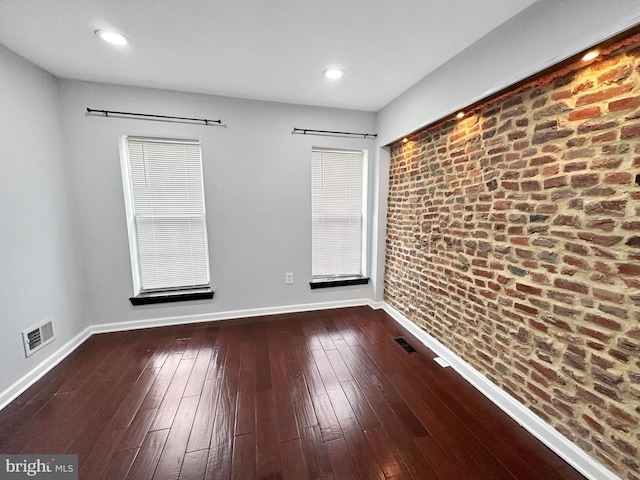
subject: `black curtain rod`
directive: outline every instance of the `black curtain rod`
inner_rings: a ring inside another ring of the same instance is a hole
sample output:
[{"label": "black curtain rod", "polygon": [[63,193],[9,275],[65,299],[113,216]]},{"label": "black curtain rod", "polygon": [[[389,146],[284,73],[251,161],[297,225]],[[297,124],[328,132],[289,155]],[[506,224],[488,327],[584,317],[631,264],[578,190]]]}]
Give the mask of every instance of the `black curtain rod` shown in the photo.
[{"label": "black curtain rod", "polygon": [[378,134],[363,133],[359,133],[336,131],[318,130],[310,129],[306,129],[294,128],[291,134],[310,134],[329,135],[333,135],[356,136],[365,138],[376,138]]},{"label": "black curtain rod", "polygon": [[139,113],[125,112],[102,110],[87,108],[87,114],[96,113],[101,114],[107,117],[111,114],[118,115],[130,116],[147,118],[156,119],[161,119],[169,121],[174,120],[190,121],[197,122],[201,122],[205,125],[216,124],[222,124],[221,119],[213,120],[197,118],[181,117],[160,115],[144,114]]}]

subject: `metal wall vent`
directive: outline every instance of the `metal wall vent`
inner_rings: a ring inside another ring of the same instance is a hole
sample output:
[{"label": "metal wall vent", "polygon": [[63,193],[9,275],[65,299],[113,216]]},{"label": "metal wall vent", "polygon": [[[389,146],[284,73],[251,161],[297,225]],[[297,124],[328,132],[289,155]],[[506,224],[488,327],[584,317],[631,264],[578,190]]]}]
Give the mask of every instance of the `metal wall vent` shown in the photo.
[{"label": "metal wall vent", "polygon": [[22,332],[25,353],[27,357],[52,342],[55,338],[53,327],[53,319],[49,318],[41,323]]},{"label": "metal wall vent", "polygon": [[402,337],[396,337],[398,338],[394,338],[394,341],[406,352],[410,354],[416,352],[416,350]]}]

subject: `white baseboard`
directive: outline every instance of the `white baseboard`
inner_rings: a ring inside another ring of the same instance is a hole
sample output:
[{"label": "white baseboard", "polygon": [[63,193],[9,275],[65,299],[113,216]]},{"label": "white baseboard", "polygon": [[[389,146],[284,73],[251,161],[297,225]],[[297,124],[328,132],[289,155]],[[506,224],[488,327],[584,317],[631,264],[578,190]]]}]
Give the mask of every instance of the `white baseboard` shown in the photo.
[{"label": "white baseboard", "polygon": [[368,306],[376,310],[383,309],[385,305],[385,302],[376,302],[372,300],[368,300]]},{"label": "white baseboard", "polygon": [[92,326],[92,333],[104,333],[167,326],[207,322],[263,316],[319,310],[370,305],[370,299],[356,299],[351,300],[272,307],[239,310],[184,316],[165,317],[133,321],[102,324]]},{"label": "white baseboard", "polygon": [[369,305],[373,302],[369,299],[356,299],[354,300],[316,303],[297,305],[250,309],[186,316],[165,317],[134,321],[92,325],[81,332],[70,340],[48,357],[41,362],[33,369],[15,382],[8,388],[0,393],[0,411],[42,377],[76,349],[93,334],[114,332],[156,327],[244,318],[289,313]]},{"label": "white baseboard", "polygon": [[482,374],[447,347],[408,319],[396,309],[384,302],[384,310],[395,320],[435,353],[448,362],[453,369],[525,429],[590,480],[621,480],[619,476],[610,471],[522,404],[489,380]]},{"label": "white baseboard", "polygon": [[41,378],[76,349],[93,334],[91,327],[87,327],[82,331],[45,359],[29,372],[0,393],[0,411],[4,408],[28,388]]}]

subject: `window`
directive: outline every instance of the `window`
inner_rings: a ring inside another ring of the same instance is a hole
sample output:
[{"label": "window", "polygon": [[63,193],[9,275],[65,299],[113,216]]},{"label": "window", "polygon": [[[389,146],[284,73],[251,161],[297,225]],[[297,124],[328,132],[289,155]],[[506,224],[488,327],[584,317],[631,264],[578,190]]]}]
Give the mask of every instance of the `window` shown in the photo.
[{"label": "window", "polygon": [[343,285],[369,283],[364,271],[365,241],[366,155],[364,151],[312,149],[312,288]]},{"label": "window", "polygon": [[182,300],[194,298],[211,298],[206,223],[200,142],[193,140],[181,140],[122,136],[120,145],[134,287],[134,297],[130,300],[135,304]]}]

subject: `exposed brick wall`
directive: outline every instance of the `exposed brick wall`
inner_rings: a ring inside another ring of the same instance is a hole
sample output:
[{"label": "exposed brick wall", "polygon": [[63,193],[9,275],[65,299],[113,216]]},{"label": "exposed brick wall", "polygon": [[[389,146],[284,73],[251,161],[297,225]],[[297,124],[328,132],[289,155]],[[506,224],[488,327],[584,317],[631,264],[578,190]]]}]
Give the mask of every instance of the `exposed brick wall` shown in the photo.
[{"label": "exposed brick wall", "polygon": [[563,76],[542,78],[460,121],[446,121],[414,136],[408,143],[393,145],[390,178],[385,285],[385,300],[456,353],[586,451],[625,479],[640,480],[640,44],[627,45],[586,67],[577,66]]}]

